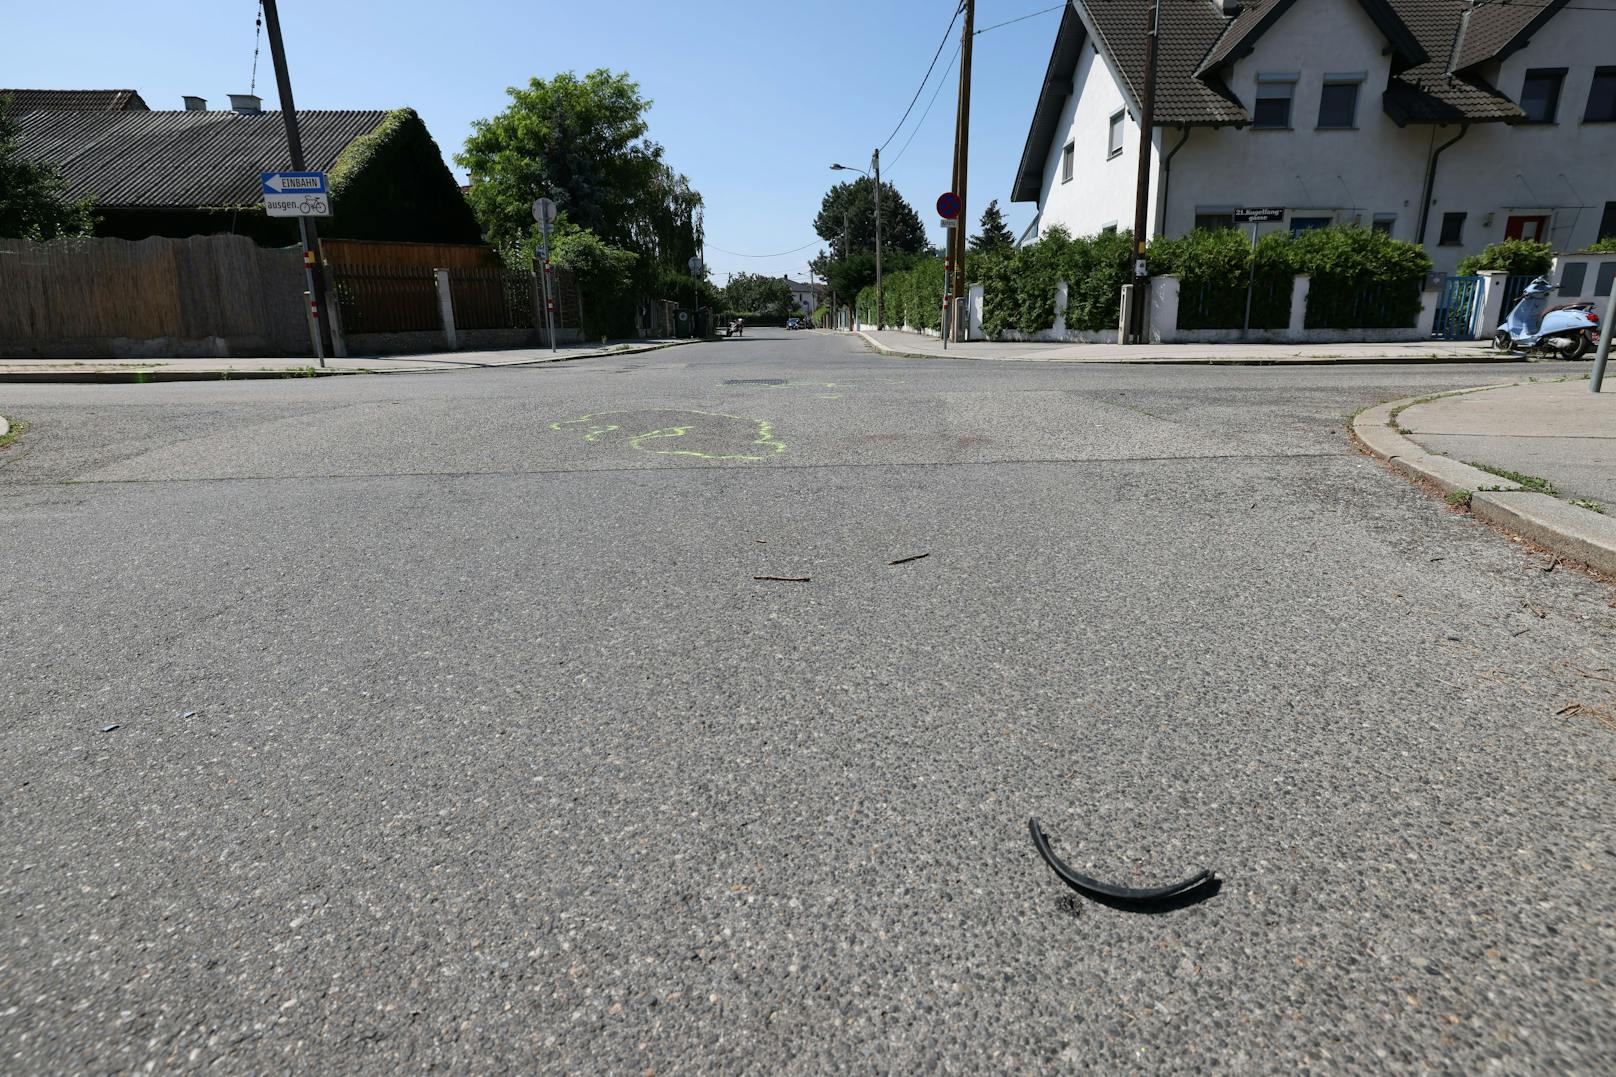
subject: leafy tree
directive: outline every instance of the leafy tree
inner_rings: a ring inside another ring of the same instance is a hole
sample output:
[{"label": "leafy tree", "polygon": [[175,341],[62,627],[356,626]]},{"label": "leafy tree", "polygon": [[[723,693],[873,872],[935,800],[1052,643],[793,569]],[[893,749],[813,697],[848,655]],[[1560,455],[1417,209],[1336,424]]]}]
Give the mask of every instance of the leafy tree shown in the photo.
[{"label": "leafy tree", "polygon": [[571,271],[586,299],[583,305],[583,332],[588,339],[635,336],[635,302],[640,282],[640,260],[636,254],[604,243],[592,232],[564,222],[557,229],[552,239],[551,260],[554,265]]},{"label": "leafy tree", "polygon": [[0,96],[0,237],[43,240],[92,234],[95,222],[92,200],[73,201],[67,196],[66,185],[52,165],[25,159],[21,154],[17,124],[9,115],[11,98]]},{"label": "leafy tree", "polygon": [[[814,223],[816,234],[833,245],[837,253],[844,253],[844,227],[846,232],[845,253],[875,252],[874,181],[864,176],[854,181],[836,185],[826,194]],[[881,213],[883,255],[890,252],[922,253],[928,249],[927,237],[919,216],[892,184],[883,182],[882,186]]]},{"label": "leafy tree", "polygon": [[1002,251],[1013,247],[1015,238],[1013,233],[1006,224],[996,199],[990,202],[982,214],[980,222],[981,233],[970,237],[969,245],[972,250],[983,251]]},{"label": "leafy tree", "polygon": [[646,112],[651,106],[629,75],[598,69],[581,78],[569,71],[545,80],[533,77],[525,88],[509,87],[510,104],[497,116],[477,121],[457,162],[473,176],[469,198],[481,224],[496,245],[509,248],[527,240],[535,229],[530,206],[539,197],[551,197],[572,223],[595,234],[602,242],[640,255],[654,266],[680,268],[701,249],[701,196],[663,160],[664,148],[647,138]]},{"label": "leafy tree", "polygon": [[749,273],[742,273],[735,276],[722,290],[722,301],[724,308],[734,313],[776,316],[788,316],[797,312],[796,304],[789,286],[783,278]]}]

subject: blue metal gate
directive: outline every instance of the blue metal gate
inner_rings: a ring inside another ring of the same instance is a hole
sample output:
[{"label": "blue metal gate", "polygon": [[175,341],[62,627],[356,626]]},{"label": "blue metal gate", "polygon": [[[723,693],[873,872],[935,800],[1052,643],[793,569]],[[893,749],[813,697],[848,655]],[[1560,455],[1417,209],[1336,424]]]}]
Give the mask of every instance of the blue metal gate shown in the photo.
[{"label": "blue metal gate", "polygon": [[1507,319],[1510,313],[1519,302],[1531,282],[1537,278],[1538,274],[1520,274],[1508,276],[1505,281],[1502,298],[1501,313],[1501,318]]},{"label": "blue metal gate", "polygon": [[1475,340],[1475,325],[1480,309],[1481,280],[1480,276],[1459,276],[1449,275],[1445,280],[1433,322],[1433,338],[1447,340]]}]

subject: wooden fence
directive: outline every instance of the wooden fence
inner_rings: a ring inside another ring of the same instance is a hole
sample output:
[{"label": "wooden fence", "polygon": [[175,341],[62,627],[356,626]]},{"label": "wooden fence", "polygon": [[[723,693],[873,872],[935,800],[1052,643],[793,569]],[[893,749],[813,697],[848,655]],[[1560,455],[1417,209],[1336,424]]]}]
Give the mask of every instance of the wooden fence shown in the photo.
[{"label": "wooden fence", "polygon": [[330,284],[337,298],[343,331],[349,334],[387,333],[431,331],[441,328],[434,268],[399,264],[379,265],[349,263],[330,266]]},{"label": "wooden fence", "polygon": [[104,238],[49,241],[0,240],[0,355],[15,357],[140,357],[149,355],[306,356],[312,353],[304,306],[301,258],[295,249],[264,249],[242,236],[212,235],[178,239],[157,237],[134,241]]}]

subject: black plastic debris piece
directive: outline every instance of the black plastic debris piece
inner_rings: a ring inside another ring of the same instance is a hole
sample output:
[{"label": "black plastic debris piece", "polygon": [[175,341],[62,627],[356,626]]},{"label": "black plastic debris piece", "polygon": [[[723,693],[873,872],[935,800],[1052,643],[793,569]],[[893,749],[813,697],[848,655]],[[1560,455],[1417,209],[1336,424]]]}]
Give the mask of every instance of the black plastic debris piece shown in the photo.
[{"label": "black plastic debris piece", "polygon": [[1159,888],[1143,889],[1117,886],[1099,881],[1077,873],[1054,853],[1048,839],[1035,818],[1029,818],[1028,827],[1035,847],[1046,863],[1068,887],[1093,901],[1126,911],[1151,912],[1164,912],[1194,904],[1212,896],[1221,888],[1221,881],[1209,868],[1175,884]]},{"label": "black plastic debris piece", "polygon": [[122,727],[120,723],[113,723],[102,727],[101,732],[104,733],[109,733],[117,730]]}]

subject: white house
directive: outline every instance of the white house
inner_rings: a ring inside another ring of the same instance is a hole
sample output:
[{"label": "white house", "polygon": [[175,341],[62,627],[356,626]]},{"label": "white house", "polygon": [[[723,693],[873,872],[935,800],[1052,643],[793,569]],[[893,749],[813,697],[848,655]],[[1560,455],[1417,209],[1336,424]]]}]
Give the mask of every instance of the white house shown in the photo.
[{"label": "white house", "polygon": [[[1334,224],[1359,224],[1425,243],[1438,270],[1451,271],[1461,257],[1508,236],[1547,240],[1558,250],[1578,250],[1616,228],[1616,0],[1162,0],[1148,220],[1151,235],[1181,235],[1196,226],[1226,226],[1235,207],[1285,207],[1286,218],[1274,227],[1298,230]],[[1077,235],[1134,225],[1148,0],[1069,0],[1059,30],[1014,186],[1014,201],[1037,201],[1039,212],[1027,239],[1058,223]]]},{"label": "white house", "polygon": [[825,286],[817,283],[796,282],[786,275],[785,281],[792,293],[793,302],[803,315],[812,314],[824,301]]}]

